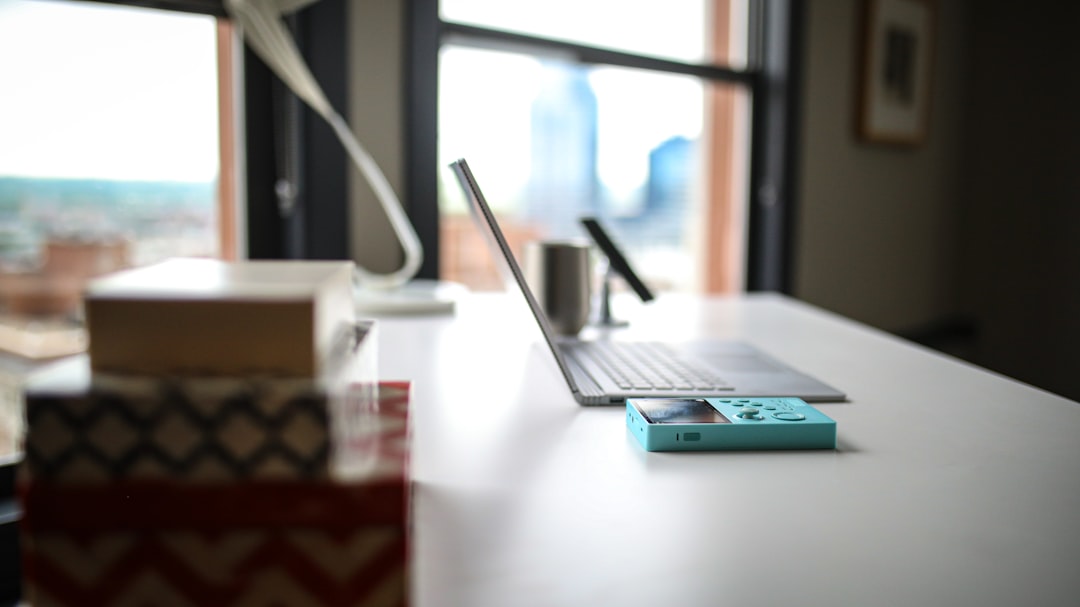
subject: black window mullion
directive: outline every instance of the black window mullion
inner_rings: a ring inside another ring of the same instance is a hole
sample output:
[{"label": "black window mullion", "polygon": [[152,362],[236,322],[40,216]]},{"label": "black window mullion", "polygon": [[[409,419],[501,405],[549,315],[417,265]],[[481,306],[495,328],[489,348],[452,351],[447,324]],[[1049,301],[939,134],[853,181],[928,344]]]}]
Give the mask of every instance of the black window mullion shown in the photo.
[{"label": "black window mullion", "polygon": [[287,257],[287,223],[282,219],[275,188],[281,175],[280,160],[277,152],[282,144],[279,140],[281,136],[277,127],[279,119],[275,111],[275,99],[276,78],[269,69],[246,45],[243,51],[244,129],[246,209],[247,257],[251,259],[278,259]]},{"label": "black window mullion", "polygon": [[83,0],[104,3],[146,8],[206,14],[221,17],[227,16],[222,0]]},{"label": "black window mullion", "polygon": [[798,94],[801,72],[798,56],[800,52],[803,20],[801,3],[796,0],[769,0],[761,4],[761,32],[758,81],[752,103],[750,182],[746,287],[748,291],[775,291],[789,294],[793,292],[793,282],[798,134]]},{"label": "black window mullion", "polygon": [[567,57],[581,64],[608,65],[693,76],[708,80],[740,83],[751,85],[754,79],[754,73],[712,64],[695,64],[606,49],[552,39],[451,22],[442,22],[442,42],[475,46],[525,50],[537,54],[555,54]]},{"label": "black window mullion", "polygon": [[[302,246],[304,259],[351,259],[348,179],[353,167],[343,146],[330,126],[312,109],[303,104],[304,125],[301,131],[301,151],[304,157],[301,163],[300,179],[303,186],[302,230],[304,234]],[[348,113],[347,26],[347,0],[320,0],[295,13],[297,20],[298,40],[311,72],[333,108],[344,117]]]},{"label": "black window mullion", "polygon": [[406,30],[404,55],[406,68],[405,83],[406,123],[404,127],[406,140],[405,151],[405,177],[404,194],[406,210],[424,250],[424,260],[417,277],[435,279],[439,276],[439,252],[440,246],[438,192],[438,177],[440,169],[437,156],[438,108],[438,60],[441,27],[437,0],[414,0],[404,4]]},{"label": "black window mullion", "polygon": [[[245,118],[248,254],[251,259],[351,259],[349,247],[348,176],[350,165],[343,147],[325,121],[312,110],[298,101],[256,55],[245,44]],[[323,0],[287,17],[287,21],[293,30],[297,45],[332,106],[341,113],[347,110],[346,33],[346,2],[342,0]],[[293,204],[282,205],[282,193],[276,188],[287,185],[292,188]]]}]

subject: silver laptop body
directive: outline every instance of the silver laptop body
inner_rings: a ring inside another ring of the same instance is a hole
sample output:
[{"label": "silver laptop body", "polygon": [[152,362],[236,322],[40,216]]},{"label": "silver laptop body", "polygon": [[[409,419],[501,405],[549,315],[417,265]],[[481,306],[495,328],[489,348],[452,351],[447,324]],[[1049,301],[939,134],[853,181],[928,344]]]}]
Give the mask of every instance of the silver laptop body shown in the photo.
[{"label": "silver laptop body", "polygon": [[720,340],[703,340],[673,343],[657,342],[638,342],[604,339],[589,340],[560,336],[553,331],[526,280],[466,160],[460,159],[451,164],[481,230],[485,232],[496,256],[503,258],[512,282],[520,289],[575,399],[582,405],[625,405],[625,398],[707,396],[752,397],[757,396],[794,396],[812,402],[845,400],[844,393],[794,369],[746,343]]}]

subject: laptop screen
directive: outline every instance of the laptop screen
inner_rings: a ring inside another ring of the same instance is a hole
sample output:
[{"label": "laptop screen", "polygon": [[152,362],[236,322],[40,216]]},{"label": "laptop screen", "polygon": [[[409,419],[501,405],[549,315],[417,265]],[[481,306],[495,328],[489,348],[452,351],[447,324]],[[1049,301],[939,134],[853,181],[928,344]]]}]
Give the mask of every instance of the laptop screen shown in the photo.
[{"label": "laptop screen", "polygon": [[557,345],[552,328],[525,279],[521,269],[514,256],[473,174],[465,159],[459,159],[450,164],[469,202],[469,207],[479,227],[487,236],[487,240],[494,256],[503,259],[505,263],[497,263],[501,271],[510,273],[509,282],[515,283],[523,295],[542,332],[544,338],[553,354],[560,369],[573,391],[578,392],[577,385],[562,354]]}]

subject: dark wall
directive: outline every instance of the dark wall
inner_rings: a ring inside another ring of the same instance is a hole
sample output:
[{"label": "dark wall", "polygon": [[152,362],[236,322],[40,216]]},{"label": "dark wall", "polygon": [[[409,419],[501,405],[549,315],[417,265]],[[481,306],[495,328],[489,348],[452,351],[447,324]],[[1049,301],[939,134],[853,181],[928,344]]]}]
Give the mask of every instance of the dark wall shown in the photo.
[{"label": "dark wall", "polygon": [[1080,40],[1075,29],[1080,20],[1080,6],[1046,0],[1019,4],[1005,0],[969,2],[970,64],[960,231],[961,257],[959,282],[962,308],[978,323],[979,335],[972,356],[973,362],[1073,399],[1080,400],[1080,85]]}]

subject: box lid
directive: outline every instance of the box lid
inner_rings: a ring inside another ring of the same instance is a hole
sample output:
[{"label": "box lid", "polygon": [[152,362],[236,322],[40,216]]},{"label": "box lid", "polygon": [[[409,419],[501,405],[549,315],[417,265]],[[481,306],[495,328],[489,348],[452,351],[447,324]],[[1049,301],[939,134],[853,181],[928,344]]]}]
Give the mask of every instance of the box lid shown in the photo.
[{"label": "box lid", "polygon": [[90,281],[83,294],[90,361],[94,371],[155,374],[166,373],[222,374],[267,373],[312,377],[321,374],[336,342],[356,323],[352,278],[355,267],[352,261],[251,261],[231,262],[209,259],[172,259],[157,264],[118,272]]}]

